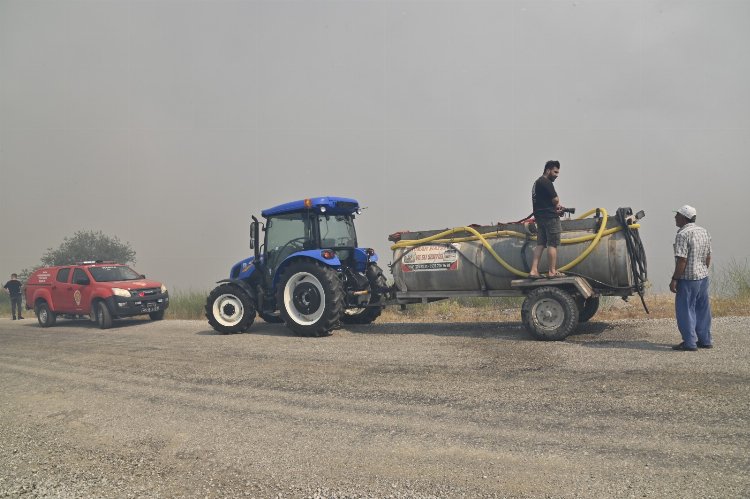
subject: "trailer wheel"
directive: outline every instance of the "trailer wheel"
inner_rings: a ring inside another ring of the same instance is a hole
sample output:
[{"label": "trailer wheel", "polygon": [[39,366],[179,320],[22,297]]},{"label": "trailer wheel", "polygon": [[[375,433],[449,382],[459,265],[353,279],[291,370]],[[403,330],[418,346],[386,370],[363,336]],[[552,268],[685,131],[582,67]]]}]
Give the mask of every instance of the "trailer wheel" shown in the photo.
[{"label": "trailer wheel", "polygon": [[103,301],[98,301],[94,306],[94,311],[96,318],[96,323],[100,329],[109,329],[112,325],[112,317],[110,312],[107,306]]},{"label": "trailer wheel", "polygon": [[250,328],[256,316],[256,309],[250,296],[239,286],[225,283],[218,286],[209,294],[205,308],[206,316],[210,325],[217,331],[225,334],[242,332]]},{"label": "trailer wheel", "polygon": [[[369,324],[376,320],[382,313],[384,306],[377,306],[357,308],[346,309],[341,318],[341,322],[348,324]],[[380,302],[387,287],[387,282],[382,270],[377,264],[371,264],[367,271],[367,276],[370,283],[370,302]]]},{"label": "trailer wheel", "polygon": [[579,323],[583,323],[588,321],[595,315],[598,310],[600,303],[600,298],[597,296],[593,296],[583,301],[578,302],[579,317],[578,319]]},{"label": "trailer wheel", "polygon": [[303,336],[316,337],[330,335],[332,330],[338,325],[342,315],[343,307],[343,285],[333,269],[311,261],[301,260],[290,264],[281,277],[277,292],[277,300],[280,310],[280,314],[287,326],[298,335]]},{"label": "trailer wheel", "polygon": [[564,290],[556,287],[546,286],[532,290],[527,296],[522,305],[522,321],[531,334],[538,340],[549,341],[561,341],[573,332],[578,323],[579,315],[578,308],[575,300],[571,294]]},{"label": "trailer wheel", "polygon": [[35,306],[35,312],[40,326],[44,328],[49,327],[54,325],[56,321],[56,314],[50,310],[49,306],[46,302],[42,302]]}]

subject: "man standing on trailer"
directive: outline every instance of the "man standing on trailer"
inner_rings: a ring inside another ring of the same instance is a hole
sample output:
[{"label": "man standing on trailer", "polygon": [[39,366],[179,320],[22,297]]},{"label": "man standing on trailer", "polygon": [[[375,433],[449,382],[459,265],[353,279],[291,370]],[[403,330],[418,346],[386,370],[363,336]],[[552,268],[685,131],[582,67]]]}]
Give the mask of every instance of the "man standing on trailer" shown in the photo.
[{"label": "man standing on trailer", "polygon": [[695,351],[699,348],[712,348],[711,323],[711,315],[709,299],[709,270],[711,259],[711,237],[707,230],[695,224],[697,212],[692,206],[684,205],[675,213],[675,222],[678,228],[674,245],[675,267],[670,284],[670,290],[676,294],[675,305],[677,324],[683,341],[673,347],[674,350],[685,351]]},{"label": "man standing on trailer", "polygon": [[533,258],[529,278],[536,279],[541,278],[538,268],[545,246],[548,250],[548,277],[552,278],[564,276],[557,269],[557,247],[560,243],[561,231],[560,212],[562,206],[553,184],[559,175],[560,161],[549,160],[545,165],[543,175],[536,180],[532,188],[532,197],[533,213],[537,227],[537,243],[533,253]]}]

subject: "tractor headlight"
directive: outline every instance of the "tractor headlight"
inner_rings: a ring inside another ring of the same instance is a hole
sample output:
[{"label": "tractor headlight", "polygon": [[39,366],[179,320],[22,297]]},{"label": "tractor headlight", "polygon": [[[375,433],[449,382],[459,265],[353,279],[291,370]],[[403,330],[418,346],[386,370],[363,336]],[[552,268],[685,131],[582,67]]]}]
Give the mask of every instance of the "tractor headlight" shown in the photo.
[{"label": "tractor headlight", "polygon": [[163,283],[161,286],[161,292],[162,294],[166,294],[168,292],[167,288]]},{"label": "tractor headlight", "polygon": [[131,294],[129,290],[118,288],[112,288],[112,291],[115,296],[125,297],[126,298],[130,298]]}]

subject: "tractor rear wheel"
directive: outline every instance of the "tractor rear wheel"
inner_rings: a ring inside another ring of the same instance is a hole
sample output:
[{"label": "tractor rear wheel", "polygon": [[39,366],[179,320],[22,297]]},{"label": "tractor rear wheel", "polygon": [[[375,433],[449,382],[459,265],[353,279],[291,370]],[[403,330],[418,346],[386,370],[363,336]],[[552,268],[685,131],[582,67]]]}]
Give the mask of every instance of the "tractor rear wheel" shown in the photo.
[{"label": "tractor rear wheel", "polygon": [[[384,305],[346,309],[341,318],[341,322],[348,324],[369,324],[376,320],[382,313]],[[377,264],[371,264],[367,271],[367,276],[370,283],[370,302],[380,302],[387,287],[387,282],[382,270]]]},{"label": "tractor rear wheel", "polygon": [[578,307],[575,300],[571,294],[560,288],[549,286],[545,286],[532,290],[526,297],[522,305],[522,321],[531,334],[538,340],[549,341],[561,341],[573,332],[578,323],[579,317]]},{"label": "tractor rear wheel", "polygon": [[376,320],[382,314],[382,307],[372,307],[352,308],[344,310],[344,312],[341,317],[341,322],[347,324],[369,324]]},{"label": "tractor rear wheel", "polygon": [[205,308],[206,316],[210,325],[217,331],[225,334],[242,332],[250,328],[256,316],[256,310],[252,298],[242,288],[233,284],[226,283],[218,286],[209,294]]},{"label": "tractor rear wheel", "polygon": [[311,337],[328,336],[338,324],[343,312],[343,286],[335,271],[328,267],[310,260],[302,260],[292,263],[282,274],[277,292],[277,302],[280,310],[280,314],[287,326],[298,335]]}]

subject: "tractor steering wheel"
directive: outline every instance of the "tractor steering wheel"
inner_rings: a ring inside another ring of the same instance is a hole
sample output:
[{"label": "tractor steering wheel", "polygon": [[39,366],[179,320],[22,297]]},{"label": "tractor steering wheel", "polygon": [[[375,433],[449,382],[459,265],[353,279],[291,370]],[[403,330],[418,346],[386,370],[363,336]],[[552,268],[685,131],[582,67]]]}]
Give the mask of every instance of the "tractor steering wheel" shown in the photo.
[{"label": "tractor steering wheel", "polygon": [[[303,244],[306,239],[305,237],[299,237],[291,240],[286,243],[277,250],[276,254],[277,256],[276,261],[279,262],[289,254],[293,253],[299,250],[304,249],[304,244]],[[289,247],[292,251],[285,255],[285,250]]]}]

